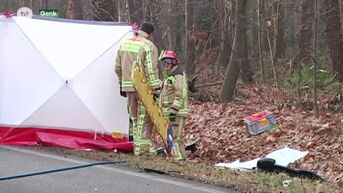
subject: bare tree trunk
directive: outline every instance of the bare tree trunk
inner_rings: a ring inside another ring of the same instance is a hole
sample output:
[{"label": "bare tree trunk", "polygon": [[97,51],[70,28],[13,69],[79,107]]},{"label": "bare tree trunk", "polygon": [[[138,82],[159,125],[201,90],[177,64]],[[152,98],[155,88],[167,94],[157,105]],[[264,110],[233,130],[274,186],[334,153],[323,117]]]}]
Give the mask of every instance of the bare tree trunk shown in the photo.
[{"label": "bare tree trunk", "polygon": [[94,14],[94,18],[93,19],[100,21],[117,21],[118,16],[117,11],[117,0],[105,0],[107,1],[99,0],[91,0],[92,9]]},{"label": "bare tree trunk", "polygon": [[314,5],[315,4],[314,8],[315,16],[314,34],[314,56],[313,60],[314,64],[314,89],[313,96],[314,100],[315,114],[318,119],[319,115],[319,109],[317,99],[317,64],[317,35],[318,17],[318,9],[317,11],[318,1],[316,0],[315,1]]},{"label": "bare tree trunk", "polygon": [[230,60],[231,50],[231,44],[229,41],[229,29],[230,9],[231,6],[227,5],[232,2],[225,1],[224,3],[221,1],[217,1],[218,5],[218,10],[220,14],[219,15],[219,27],[218,27],[220,35],[220,39],[219,43],[220,51],[217,61],[217,64],[218,68],[222,67],[226,69],[228,65]]},{"label": "bare tree trunk", "polygon": [[283,17],[284,13],[283,12],[283,7],[281,1],[282,0],[278,0],[275,6],[275,13],[276,17],[274,25],[274,39],[275,37],[274,44],[274,55],[273,57],[275,62],[276,60],[280,58],[284,56],[285,56],[286,44],[284,37]]},{"label": "bare tree trunk", "polygon": [[272,40],[270,32],[270,29],[267,29],[267,38],[269,50],[269,53],[272,67],[273,75],[275,83],[275,86],[278,87],[278,78],[277,74],[276,67],[274,59],[273,55],[274,57],[272,46]]},{"label": "bare tree trunk", "polygon": [[134,22],[138,23],[142,23],[144,20],[143,14],[143,10],[144,6],[143,5],[143,1],[139,0],[129,0],[128,3],[129,7],[130,23],[134,23]]},{"label": "bare tree trunk", "polygon": [[236,17],[236,1],[230,1],[231,5],[230,3],[230,11],[231,13],[229,19],[229,25],[228,23],[229,29],[228,31],[229,35],[228,33],[229,38],[228,40],[230,44],[230,48],[231,52],[230,51],[230,56],[231,58],[231,53],[233,48],[233,44],[235,36]]},{"label": "bare tree trunk", "polygon": [[241,44],[245,44],[245,50],[242,50],[244,54],[241,60],[241,77],[244,83],[245,83],[249,84],[254,82],[254,77],[253,79],[254,73],[249,57],[251,53],[252,56],[254,48],[254,44],[252,42],[249,46],[249,39],[250,39],[254,39],[250,41],[253,41],[257,38],[254,38],[255,33],[251,34],[251,38],[249,38],[248,32],[254,31],[252,27],[248,24],[248,17],[250,21],[250,17],[251,17],[248,11],[252,2],[247,1],[247,4],[245,9],[247,10],[246,17],[246,34],[242,40]]},{"label": "bare tree trunk", "polygon": [[175,49],[175,44],[176,44],[175,40],[176,32],[175,26],[176,28],[176,17],[175,17],[178,13],[176,9],[175,10],[176,6],[174,0],[160,0],[161,6],[160,21],[166,25],[161,25],[161,29],[163,32],[163,38],[164,42],[168,49]]},{"label": "bare tree trunk", "polygon": [[41,0],[41,8],[43,8],[48,9],[49,7],[49,0]]},{"label": "bare tree trunk", "polygon": [[256,1],[248,1],[247,10],[247,17],[249,18],[248,23],[248,48],[249,57],[252,58],[257,58],[258,56],[258,21],[258,15],[257,6],[259,2],[255,0]]},{"label": "bare tree trunk", "polygon": [[160,3],[162,3],[158,0],[150,0],[145,3],[147,3],[146,7],[147,7],[145,18],[146,16],[147,20],[153,23],[155,28],[154,35],[154,42],[159,49],[166,49],[163,40],[162,35],[162,31],[160,25],[160,21],[159,16],[161,8],[160,7]]},{"label": "bare tree trunk", "polygon": [[248,42],[248,38],[246,34],[245,37],[242,38],[241,44],[245,44],[246,45],[242,45],[247,49],[241,50],[243,55],[241,59],[241,75],[243,82],[249,84],[254,82],[254,77],[253,79],[254,73],[254,72],[252,68],[251,63],[249,60]]},{"label": "bare tree trunk", "polygon": [[128,6],[127,1],[127,0],[118,0],[118,21],[121,22],[129,22]]},{"label": "bare tree trunk", "polygon": [[299,44],[297,39],[299,34],[299,26],[301,25],[300,18],[299,20],[301,13],[301,1],[297,0],[290,0],[293,5],[294,5],[293,8],[287,8],[288,10],[287,16],[288,16],[287,22],[290,27],[288,31],[290,38],[295,41],[288,42],[287,47],[288,45],[288,48],[297,50],[298,52],[298,44]]},{"label": "bare tree trunk", "polygon": [[340,16],[340,11],[339,4],[338,0],[326,0],[324,1],[325,13],[325,18],[326,26],[325,35],[327,51],[328,62],[332,73],[335,74],[336,79],[342,82],[343,82],[343,46],[341,25]]},{"label": "bare tree trunk", "polygon": [[[262,43],[262,47],[264,52],[269,53],[270,49],[269,50],[269,35],[273,34],[272,33],[271,24],[272,26],[272,13],[271,9],[269,5],[271,0],[265,0],[261,1],[261,8],[262,18],[261,16],[262,22]],[[272,38],[270,39],[271,41],[272,39]]]},{"label": "bare tree trunk", "polygon": [[226,76],[223,83],[219,99],[220,102],[224,103],[232,101],[237,81],[240,70],[240,66],[241,66],[247,49],[246,45],[247,36],[246,32],[247,28],[246,13],[247,0],[240,0],[236,2],[236,15],[235,20],[236,18],[235,36],[234,40],[233,49],[229,65],[226,72]]},{"label": "bare tree trunk", "polygon": [[314,4],[315,4],[313,0],[302,0],[301,5],[300,26],[298,40],[299,56],[297,61],[295,62],[298,64],[304,63],[305,64],[311,62],[311,57],[310,57],[312,49],[312,42],[313,30],[312,26],[314,17]]},{"label": "bare tree trunk", "polygon": [[266,76],[264,64],[263,59],[262,39],[262,28],[261,24],[262,14],[262,10],[263,0],[258,0],[258,6],[257,4],[258,10],[258,42],[259,58],[260,68],[262,76],[263,83],[264,82],[266,81]]},{"label": "bare tree trunk", "polygon": [[175,48],[174,44],[173,31],[172,29],[174,25],[175,27],[174,22],[175,19],[174,15],[175,11],[174,9],[173,0],[167,0],[167,2],[164,2],[168,5],[164,7],[167,9],[163,11],[166,13],[167,13],[167,17],[169,18],[165,18],[165,21],[169,24],[166,27],[166,31],[167,41],[168,39],[167,44],[169,49],[173,49]]},{"label": "bare tree trunk", "polygon": [[68,7],[66,15],[66,18],[73,19],[83,19],[82,8],[82,1],[76,0],[68,0]]},{"label": "bare tree trunk", "polygon": [[190,40],[190,36],[192,32],[193,28],[193,4],[194,0],[185,0],[185,17],[186,27],[185,42],[186,60],[186,64],[185,68],[186,72],[190,78],[195,72],[194,57],[194,43]]}]

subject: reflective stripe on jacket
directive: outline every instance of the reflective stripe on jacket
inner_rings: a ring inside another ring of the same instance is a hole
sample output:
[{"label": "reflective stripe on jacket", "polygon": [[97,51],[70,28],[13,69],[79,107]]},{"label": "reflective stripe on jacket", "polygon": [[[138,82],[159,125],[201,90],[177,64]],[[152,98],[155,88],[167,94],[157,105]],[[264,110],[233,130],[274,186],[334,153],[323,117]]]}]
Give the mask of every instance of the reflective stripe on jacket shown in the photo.
[{"label": "reflective stripe on jacket", "polygon": [[132,75],[133,63],[136,62],[143,64],[144,69],[143,69],[149,81],[149,85],[154,89],[159,88],[160,84],[159,74],[158,69],[158,51],[155,45],[151,41],[147,39],[148,34],[143,31],[139,31],[138,36],[135,36],[129,39],[125,40],[118,50],[117,55],[115,66],[115,72],[122,87],[122,91],[131,92],[135,91],[132,82],[131,77]]},{"label": "reflective stripe on jacket", "polygon": [[163,109],[163,112],[167,115],[171,114],[169,113],[174,113],[180,116],[185,116],[188,112],[188,85],[187,78],[181,67],[178,66],[176,70],[170,75],[167,75],[163,82],[161,87],[160,102]]}]

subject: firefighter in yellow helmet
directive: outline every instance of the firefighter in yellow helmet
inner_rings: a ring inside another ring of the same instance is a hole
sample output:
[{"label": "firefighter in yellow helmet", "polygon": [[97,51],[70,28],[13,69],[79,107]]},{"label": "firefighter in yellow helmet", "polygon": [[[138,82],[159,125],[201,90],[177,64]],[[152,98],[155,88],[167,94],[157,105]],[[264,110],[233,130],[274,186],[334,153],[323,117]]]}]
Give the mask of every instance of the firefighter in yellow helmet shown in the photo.
[{"label": "firefighter in yellow helmet", "polygon": [[173,147],[171,151],[173,159],[178,160],[184,160],[186,157],[185,147],[183,143],[183,139],[184,127],[186,116],[188,112],[188,85],[187,78],[182,68],[179,64],[177,55],[174,51],[166,50],[161,53],[160,58],[164,71],[165,76],[162,83],[160,96],[159,100],[161,105],[163,109],[164,114],[169,117],[169,119],[173,126]]},{"label": "firefighter in yellow helmet", "polygon": [[139,63],[144,67],[144,71],[149,81],[149,85],[157,92],[158,92],[161,82],[159,78],[158,63],[158,51],[153,42],[149,40],[150,35],[153,33],[154,29],[153,25],[149,23],[143,23],[137,33],[133,37],[126,40],[121,45],[118,50],[115,67],[115,72],[118,76],[120,87],[120,92],[121,96],[127,96],[128,107],[130,116],[132,123],[132,128],[134,147],[134,154],[139,155],[145,153],[155,154],[155,150],[152,145],[151,137],[150,136],[152,128],[152,124],[144,107],[140,100],[136,91],[133,86],[131,78],[134,63]]}]

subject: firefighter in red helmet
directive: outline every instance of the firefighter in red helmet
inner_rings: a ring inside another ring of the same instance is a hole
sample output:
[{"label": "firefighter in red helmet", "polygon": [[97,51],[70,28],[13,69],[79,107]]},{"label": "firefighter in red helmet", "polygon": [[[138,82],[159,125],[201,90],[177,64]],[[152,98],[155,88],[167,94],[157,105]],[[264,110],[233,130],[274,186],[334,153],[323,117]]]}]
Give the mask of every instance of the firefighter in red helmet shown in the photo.
[{"label": "firefighter in red helmet", "polygon": [[185,147],[183,143],[183,139],[184,125],[185,121],[188,111],[188,85],[187,78],[182,68],[179,64],[177,54],[173,51],[167,50],[162,52],[159,59],[162,63],[165,75],[164,79],[162,83],[160,96],[159,101],[163,109],[164,114],[169,117],[169,119],[173,126],[173,147],[171,151],[172,155],[175,160],[183,160],[186,158]]}]

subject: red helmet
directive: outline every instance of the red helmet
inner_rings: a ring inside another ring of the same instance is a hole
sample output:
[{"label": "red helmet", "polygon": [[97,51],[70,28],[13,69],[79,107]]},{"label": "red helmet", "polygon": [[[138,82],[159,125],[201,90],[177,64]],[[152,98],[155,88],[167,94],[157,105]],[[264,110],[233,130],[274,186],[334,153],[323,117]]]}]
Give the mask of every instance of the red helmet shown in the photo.
[{"label": "red helmet", "polygon": [[173,59],[177,61],[178,59],[177,55],[174,51],[170,50],[166,50],[166,52],[165,50],[162,56],[161,59],[162,60],[166,58],[170,58]]},{"label": "red helmet", "polygon": [[135,22],[133,24],[132,22],[132,26],[131,24],[133,30],[136,31],[138,31],[139,27],[139,24]]}]

